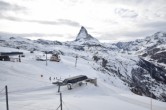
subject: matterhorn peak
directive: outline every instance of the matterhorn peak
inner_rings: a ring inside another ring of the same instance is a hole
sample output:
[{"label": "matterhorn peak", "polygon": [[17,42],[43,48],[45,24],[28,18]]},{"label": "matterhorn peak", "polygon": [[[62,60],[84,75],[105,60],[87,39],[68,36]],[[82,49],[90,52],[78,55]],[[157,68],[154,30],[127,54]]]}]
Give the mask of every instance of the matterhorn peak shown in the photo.
[{"label": "matterhorn peak", "polygon": [[97,40],[97,39],[93,37],[89,34],[88,33],[88,32],[85,27],[82,26],[77,36],[75,41],[80,43],[83,44],[94,44],[92,45],[97,44],[101,43]]},{"label": "matterhorn peak", "polygon": [[77,41],[81,39],[90,39],[91,37],[88,33],[86,29],[84,29],[86,28],[82,26],[76,38],[76,42]]},{"label": "matterhorn peak", "polygon": [[85,27],[83,26],[82,25],[79,33],[82,32],[88,33]]}]

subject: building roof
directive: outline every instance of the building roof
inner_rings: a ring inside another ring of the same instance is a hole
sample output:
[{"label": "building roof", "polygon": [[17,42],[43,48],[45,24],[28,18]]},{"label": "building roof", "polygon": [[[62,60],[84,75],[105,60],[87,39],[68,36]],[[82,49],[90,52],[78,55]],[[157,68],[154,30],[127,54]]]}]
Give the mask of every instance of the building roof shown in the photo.
[{"label": "building roof", "polygon": [[0,52],[0,55],[3,56],[8,56],[19,55],[23,54],[23,52]]},{"label": "building roof", "polygon": [[72,77],[64,79],[67,80],[71,80],[76,79],[82,77],[88,77],[84,75],[79,75],[77,76]]}]

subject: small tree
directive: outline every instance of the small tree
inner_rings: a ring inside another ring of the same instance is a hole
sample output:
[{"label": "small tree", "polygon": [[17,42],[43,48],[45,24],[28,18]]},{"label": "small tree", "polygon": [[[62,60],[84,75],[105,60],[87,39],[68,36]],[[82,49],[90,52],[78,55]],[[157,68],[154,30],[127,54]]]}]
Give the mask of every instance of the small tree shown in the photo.
[{"label": "small tree", "polygon": [[102,67],[106,68],[106,66],[108,62],[106,59],[102,58]]},{"label": "small tree", "polygon": [[96,56],[93,56],[94,61],[96,61],[97,62],[100,58]]}]

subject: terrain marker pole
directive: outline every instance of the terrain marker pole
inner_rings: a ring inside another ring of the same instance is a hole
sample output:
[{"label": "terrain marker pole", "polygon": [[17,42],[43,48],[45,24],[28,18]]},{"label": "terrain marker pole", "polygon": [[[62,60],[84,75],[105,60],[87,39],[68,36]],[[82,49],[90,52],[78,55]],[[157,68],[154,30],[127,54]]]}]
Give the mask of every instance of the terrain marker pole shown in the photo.
[{"label": "terrain marker pole", "polygon": [[6,94],[6,110],[9,110],[8,99],[8,89],[6,84],[5,88]]},{"label": "terrain marker pole", "polygon": [[76,56],[75,64],[75,68],[77,65],[77,60],[78,56]]},{"label": "terrain marker pole", "polygon": [[62,110],[62,93],[60,91],[60,104],[61,110]]}]

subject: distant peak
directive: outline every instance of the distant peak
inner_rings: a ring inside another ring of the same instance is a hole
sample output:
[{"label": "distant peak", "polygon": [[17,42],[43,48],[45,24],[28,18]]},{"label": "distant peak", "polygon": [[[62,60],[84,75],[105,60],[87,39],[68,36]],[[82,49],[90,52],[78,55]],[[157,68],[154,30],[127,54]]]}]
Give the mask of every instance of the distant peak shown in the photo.
[{"label": "distant peak", "polygon": [[88,35],[88,32],[85,27],[82,26],[75,40],[76,41],[84,43],[86,42],[93,43],[91,42],[95,43],[99,43],[99,42],[96,38],[92,37],[89,33]]},{"label": "distant peak", "polygon": [[80,30],[82,30],[87,31],[85,27],[83,26],[82,25]]},{"label": "distant peak", "polygon": [[85,39],[89,37],[89,35],[86,29],[84,29],[86,28],[82,26],[76,38],[76,40]]},{"label": "distant peak", "polygon": [[156,32],[154,35],[162,36],[162,34],[165,38],[164,34],[166,34],[166,33],[162,32]]}]

